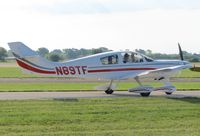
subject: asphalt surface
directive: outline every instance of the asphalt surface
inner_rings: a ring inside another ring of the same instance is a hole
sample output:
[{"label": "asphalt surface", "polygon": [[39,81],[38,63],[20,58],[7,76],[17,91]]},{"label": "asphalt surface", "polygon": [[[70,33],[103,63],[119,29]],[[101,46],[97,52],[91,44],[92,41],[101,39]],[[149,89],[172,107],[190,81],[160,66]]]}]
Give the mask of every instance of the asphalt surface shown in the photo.
[{"label": "asphalt surface", "polygon": [[[39,99],[68,99],[87,98],[106,98],[123,97],[141,97],[139,94],[127,92],[128,91],[115,91],[113,94],[109,95],[106,94],[102,91],[93,91],[91,92],[1,92],[0,95],[0,100],[20,100]],[[152,92],[150,96],[151,97],[170,97],[175,98],[194,97],[199,97],[200,99],[200,90],[198,91],[177,91],[175,92],[171,95],[166,95],[165,93],[161,92]]]}]

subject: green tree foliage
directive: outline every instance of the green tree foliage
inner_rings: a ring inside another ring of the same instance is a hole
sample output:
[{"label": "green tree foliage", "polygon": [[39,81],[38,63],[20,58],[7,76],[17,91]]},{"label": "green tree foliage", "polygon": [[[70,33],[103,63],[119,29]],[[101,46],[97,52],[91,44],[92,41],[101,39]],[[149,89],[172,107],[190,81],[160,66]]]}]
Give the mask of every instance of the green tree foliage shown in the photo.
[{"label": "green tree foliage", "polygon": [[195,57],[193,58],[192,58],[188,61],[193,62],[200,62],[200,58]]},{"label": "green tree foliage", "polygon": [[[83,48],[79,49],[73,48],[69,48],[61,50],[60,49],[56,49],[50,52],[49,51],[47,48],[42,47],[37,50],[37,51],[41,56],[45,57],[50,60],[53,61],[69,60],[78,58],[94,54],[110,51],[109,49],[104,47],[89,49],[85,49]],[[154,53],[150,50],[136,49],[136,52],[138,52],[148,56],[154,59],[180,59],[180,57],[177,51],[177,54],[168,54],[158,53]],[[185,60],[192,62],[200,62],[200,54],[194,54],[183,51],[183,55]],[[5,57],[7,57],[7,54],[10,58],[12,56],[10,51],[7,52],[4,48],[0,47],[0,61],[4,61]]]},{"label": "green tree foliage", "polygon": [[104,47],[99,47],[101,48],[93,49],[83,49],[83,48],[81,49],[77,49],[73,48],[63,49],[64,58],[68,60],[77,58],[86,56],[99,53],[106,52],[110,50]]},{"label": "green tree foliage", "polygon": [[104,47],[99,47],[101,48],[93,49],[92,50],[92,54],[96,54],[104,52],[111,51],[109,49]]},{"label": "green tree foliage", "polygon": [[11,50],[8,50],[7,52],[7,56],[10,57],[14,57],[14,56]]},{"label": "green tree foliage", "polygon": [[51,53],[62,54],[63,52],[59,49],[53,49],[55,50],[51,51]]},{"label": "green tree foliage", "polygon": [[52,61],[57,62],[61,60],[62,60],[62,58],[61,54],[54,53],[50,53],[48,56],[48,59]]},{"label": "green tree foliage", "polygon": [[63,49],[63,51],[65,58],[69,60],[72,59],[78,58],[80,53],[79,54],[79,50],[74,48],[70,48],[68,49]]},{"label": "green tree foliage", "polygon": [[91,55],[92,54],[92,50],[86,49],[81,48],[80,51],[80,57],[85,57],[83,56]]},{"label": "green tree foliage", "polygon": [[38,47],[37,53],[38,51],[38,54],[42,56],[43,57],[44,57],[49,54],[49,50],[47,48],[43,47],[39,48]]},{"label": "green tree foliage", "polygon": [[9,56],[7,54],[7,50],[2,47],[0,47],[0,61],[5,61],[5,57]]}]

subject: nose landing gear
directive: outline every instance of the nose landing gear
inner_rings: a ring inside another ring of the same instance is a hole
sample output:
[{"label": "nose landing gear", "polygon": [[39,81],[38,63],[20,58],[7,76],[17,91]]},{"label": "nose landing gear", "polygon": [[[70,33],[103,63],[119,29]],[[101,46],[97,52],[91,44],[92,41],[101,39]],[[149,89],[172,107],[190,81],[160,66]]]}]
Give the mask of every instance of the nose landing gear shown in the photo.
[{"label": "nose landing gear", "polygon": [[115,91],[113,90],[109,88],[110,89],[108,89],[104,92],[107,94],[111,94]]}]

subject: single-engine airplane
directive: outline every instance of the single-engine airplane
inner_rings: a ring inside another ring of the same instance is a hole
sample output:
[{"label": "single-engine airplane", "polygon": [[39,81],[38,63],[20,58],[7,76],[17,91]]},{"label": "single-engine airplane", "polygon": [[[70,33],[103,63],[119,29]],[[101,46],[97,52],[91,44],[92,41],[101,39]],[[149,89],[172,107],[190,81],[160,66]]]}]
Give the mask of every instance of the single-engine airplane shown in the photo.
[{"label": "single-engine airplane", "polygon": [[[102,86],[106,94],[112,94],[115,87],[113,84],[113,80],[122,80],[132,78],[134,78],[139,85],[138,87],[129,89],[129,93],[130,92],[140,93],[141,96],[149,96],[152,91],[160,91],[164,92],[169,95],[176,91],[176,87],[171,84],[169,77],[173,74],[183,69],[191,68],[191,70],[195,71],[199,71],[199,67],[192,68],[192,64],[184,60],[182,52],[180,45],[179,46],[179,52],[181,60],[154,60],[151,58],[137,52],[125,51],[115,51],[107,52],[80,58],[72,60],[65,62],[52,62],[45,59],[40,56],[35,52],[21,42],[12,42],[8,44],[18,64],[22,68],[27,72],[45,75],[49,76],[66,77],[94,78],[109,79],[110,83],[106,86]],[[140,77],[148,77],[158,81],[163,82],[164,86],[156,88],[151,87],[153,86],[143,85],[140,81]]]}]

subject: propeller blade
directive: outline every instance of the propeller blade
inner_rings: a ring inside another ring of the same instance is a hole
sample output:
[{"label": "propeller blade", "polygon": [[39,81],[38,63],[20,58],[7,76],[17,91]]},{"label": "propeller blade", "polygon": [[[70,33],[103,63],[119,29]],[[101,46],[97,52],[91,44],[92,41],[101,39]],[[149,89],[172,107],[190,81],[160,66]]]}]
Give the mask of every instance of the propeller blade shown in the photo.
[{"label": "propeller blade", "polygon": [[179,42],[178,45],[180,58],[182,61],[184,60],[183,55],[183,53]]},{"label": "propeller blade", "polygon": [[[180,59],[183,61],[184,60],[183,53],[179,42],[178,44],[179,51]],[[196,67],[194,64],[194,67],[190,68],[191,71],[200,72],[200,67]]]}]

